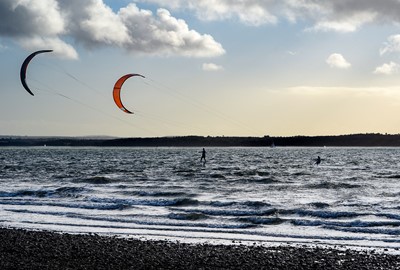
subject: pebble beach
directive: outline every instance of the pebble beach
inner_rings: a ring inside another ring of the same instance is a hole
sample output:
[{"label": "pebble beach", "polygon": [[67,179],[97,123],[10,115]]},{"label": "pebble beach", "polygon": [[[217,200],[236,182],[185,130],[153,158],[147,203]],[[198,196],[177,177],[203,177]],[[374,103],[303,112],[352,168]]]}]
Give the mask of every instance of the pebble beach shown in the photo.
[{"label": "pebble beach", "polygon": [[370,250],[358,250],[339,248],[296,246],[280,246],[268,247],[257,245],[228,245],[194,244],[166,241],[154,241],[102,236],[95,234],[74,234],[6,228],[0,228],[0,269],[386,269],[400,269],[400,255],[396,255],[385,252]]}]

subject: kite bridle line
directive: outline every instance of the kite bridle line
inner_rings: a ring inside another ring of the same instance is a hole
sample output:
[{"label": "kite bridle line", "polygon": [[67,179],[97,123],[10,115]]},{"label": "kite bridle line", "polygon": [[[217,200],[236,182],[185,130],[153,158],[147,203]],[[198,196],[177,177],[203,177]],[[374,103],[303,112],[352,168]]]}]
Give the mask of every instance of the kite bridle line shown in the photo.
[{"label": "kite bridle line", "polygon": [[257,133],[263,134],[259,131],[258,131],[235,119],[230,117],[222,112],[221,112],[210,106],[199,101],[200,100],[193,99],[184,94],[180,91],[178,91],[175,89],[167,86],[149,77],[147,77],[148,80],[156,84],[154,85],[150,85],[152,86],[156,89],[162,91],[160,90],[165,90],[167,91],[179,99],[185,102],[189,102],[192,105],[221,119],[229,122],[239,127],[244,128],[249,131],[253,133]]},{"label": "kite bridle line", "polygon": [[40,91],[43,91],[50,94],[59,96],[85,107],[97,112],[126,124],[132,127],[136,128],[154,135],[154,136],[158,136],[160,135],[152,131],[142,127],[135,125],[130,122],[126,121],[115,116],[107,113],[95,107],[89,105],[80,101],[60,93],[55,90],[51,87],[37,80],[31,78],[31,80],[36,82],[47,88],[47,90],[43,88],[37,87],[36,89]]}]

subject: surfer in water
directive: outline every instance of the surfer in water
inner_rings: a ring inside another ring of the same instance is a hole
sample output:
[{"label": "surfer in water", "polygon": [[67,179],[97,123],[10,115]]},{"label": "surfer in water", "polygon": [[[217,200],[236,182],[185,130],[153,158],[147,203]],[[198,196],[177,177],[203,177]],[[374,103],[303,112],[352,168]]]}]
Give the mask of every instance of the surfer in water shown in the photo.
[{"label": "surfer in water", "polygon": [[319,155],[316,160],[315,164],[318,165],[321,163],[321,159]]},{"label": "surfer in water", "polygon": [[203,163],[206,163],[206,153],[205,148],[203,148],[202,153],[202,155],[200,161],[203,161]]}]

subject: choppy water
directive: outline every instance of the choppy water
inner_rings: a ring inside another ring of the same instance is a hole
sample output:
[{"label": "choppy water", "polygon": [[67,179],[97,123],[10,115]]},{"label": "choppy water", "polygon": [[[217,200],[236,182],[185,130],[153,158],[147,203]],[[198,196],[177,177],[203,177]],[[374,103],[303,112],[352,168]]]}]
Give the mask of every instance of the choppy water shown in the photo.
[{"label": "choppy water", "polygon": [[[43,148],[0,148],[0,225],[71,232],[87,232],[134,236],[188,239],[195,241],[219,239],[226,240],[339,244],[368,247],[389,247],[400,248],[400,148],[207,148],[207,165],[200,164],[201,148]],[[319,154],[323,162],[317,167],[312,160]]]}]

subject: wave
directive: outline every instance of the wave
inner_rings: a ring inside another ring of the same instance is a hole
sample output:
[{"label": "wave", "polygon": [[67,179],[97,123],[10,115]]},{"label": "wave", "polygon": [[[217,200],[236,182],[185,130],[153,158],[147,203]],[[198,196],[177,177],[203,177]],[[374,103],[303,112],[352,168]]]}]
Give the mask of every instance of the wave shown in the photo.
[{"label": "wave", "polygon": [[243,183],[248,184],[246,183],[267,184],[277,183],[280,182],[272,177],[268,177],[266,178],[248,178],[244,179],[234,180],[231,182],[236,182]]},{"label": "wave", "polygon": [[142,190],[138,191],[133,191],[129,193],[132,195],[136,195],[146,197],[179,197],[190,196],[194,196],[196,195],[185,193],[187,192],[169,191],[147,191]]},{"label": "wave", "polygon": [[[339,231],[357,233],[376,234],[380,234],[394,236],[400,236],[400,229],[382,228],[367,228],[353,227],[349,228],[345,227],[329,226],[325,226],[325,228]],[[397,238],[396,241],[399,241]]]},{"label": "wave", "polygon": [[204,214],[200,213],[172,213],[168,215],[168,218],[172,219],[181,220],[191,220],[189,221],[203,220],[208,218],[208,216]]},{"label": "wave", "polygon": [[258,170],[245,170],[241,169],[241,170],[233,172],[233,175],[238,176],[256,176],[258,174],[257,171]]},{"label": "wave", "polygon": [[400,174],[394,174],[396,175],[391,175],[385,176],[385,178],[394,179],[400,179]]},{"label": "wave", "polygon": [[278,225],[284,223],[286,220],[279,218],[269,218],[251,217],[246,217],[244,218],[239,218],[238,221],[254,224],[259,225]]},{"label": "wave", "polygon": [[301,176],[310,175],[312,174],[308,171],[301,171],[297,172],[291,173],[291,175],[296,176]]},{"label": "wave", "polygon": [[[55,216],[61,216],[76,219],[108,222],[103,226],[107,228],[114,228],[116,223],[124,223],[141,225],[156,226],[166,226],[181,227],[192,228],[199,227],[203,228],[226,229],[243,229],[255,227],[255,224],[247,224],[228,221],[215,223],[209,222],[186,223],[183,221],[196,220],[196,219],[185,218],[177,218],[178,216],[167,215],[167,219],[163,219],[162,216],[154,218],[155,217],[149,218],[151,216],[134,215],[136,216],[116,216],[84,215],[80,214],[71,212],[54,212],[38,211],[24,210],[12,209],[7,211],[19,213],[34,214],[46,215]],[[88,225],[82,224],[74,224],[74,226],[86,226]],[[196,218],[198,220],[202,220],[202,218]],[[61,223],[57,225],[66,225]],[[29,223],[35,223],[34,221]],[[93,226],[99,226],[97,224]],[[167,230],[164,227],[163,230]]]},{"label": "wave", "polygon": [[240,206],[247,206],[257,208],[267,207],[271,207],[271,204],[265,202],[257,201],[241,201],[243,202],[237,201],[213,201],[208,204],[215,207]]},{"label": "wave", "polygon": [[345,189],[358,188],[362,187],[362,185],[356,184],[342,183],[322,182],[321,183],[311,184],[306,185],[306,188],[313,189]]},{"label": "wave", "polygon": [[398,221],[365,221],[357,220],[345,222],[341,221],[335,221],[313,220],[292,220],[290,221],[293,225],[304,226],[331,226],[340,227],[357,228],[378,227],[382,227],[386,226],[393,227],[400,227],[400,222]]},{"label": "wave", "polygon": [[198,205],[199,201],[194,199],[186,198],[163,199],[146,200],[146,199],[141,200],[137,199],[129,199],[107,198],[98,198],[94,197],[89,199],[91,202],[102,203],[107,203],[118,204],[134,206],[136,205],[145,206],[189,206]]},{"label": "wave", "polygon": [[2,169],[2,171],[20,171],[25,169],[25,167],[21,165],[4,165]]},{"label": "wave", "polygon": [[210,216],[237,216],[235,217],[244,216],[268,216],[273,215],[277,213],[276,209],[257,210],[245,209],[183,209],[182,211],[188,212],[201,213]]},{"label": "wave", "polygon": [[67,186],[65,187],[61,187],[54,189],[50,189],[28,190],[21,190],[13,192],[0,192],[0,197],[4,198],[5,197],[36,197],[40,198],[49,197],[70,197],[77,198],[81,196],[80,192],[81,193],[87,191],[87,189],[82,187],[71,187]]},{"label": "wave", "polygon": [[281,212],[286,213],[284,212],[296,214],[300,216],[309,216],[328,219],[343,218],[353,218],[361,216],[368,215],[364,213],[349,212],[343,211],[318,211],[302,209],[297,209],[293,210],[284,210]]},{"label": "wave", "polygon": [[111,183],[116,182],[116,181],[110,178],[103,176],[93,176],[95,177],[91,177],[82,179],[77,179],[73,180],[73,182],[82,183],[82,182],[86,183],[95,184],[107,184]]},{"label": "wave", "polygon": [[[45,201],[27,200],[0,200],[0,205],[4,205],[27,206],[42,206],[59,207],[75,209],[100,210],[121,210],[132,207],[131,206],[124,204],[101,203],[78,202],[67,202]],[[17,210],[12,210],[15,211]]]},{"label": "wave", "polygon": [[330,206],[328,203],[318,202],[312,202],[314,203],[310,203],[309,205],[316,208],[326,208]]},{"label": "wave", "polygon": [[226,177],[222,174],[217,173],[213,173],[208,176],[214,179],[226,179]]}]

